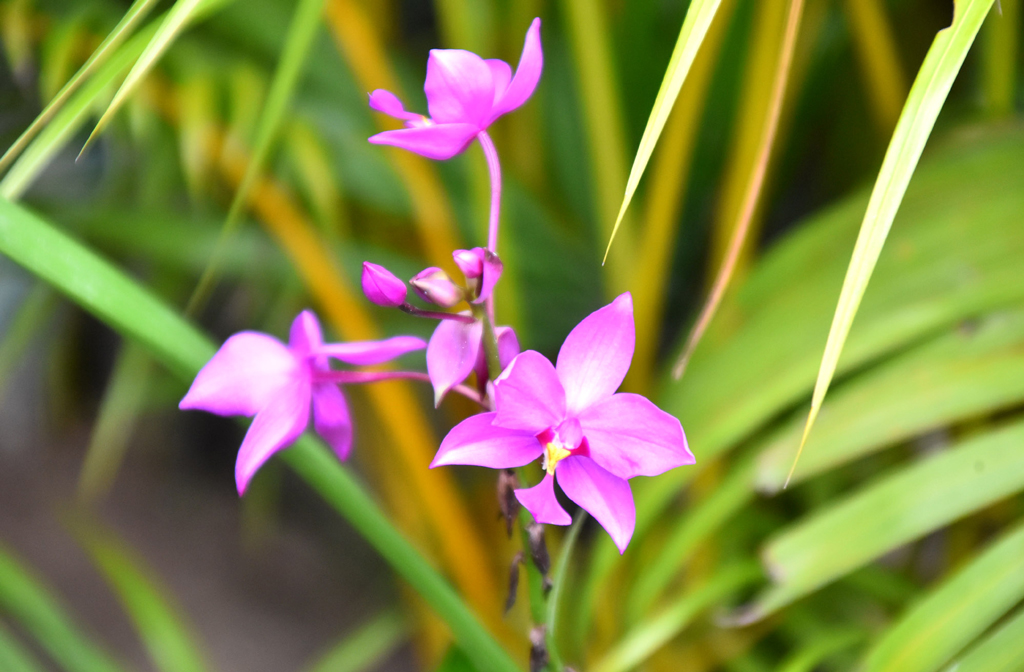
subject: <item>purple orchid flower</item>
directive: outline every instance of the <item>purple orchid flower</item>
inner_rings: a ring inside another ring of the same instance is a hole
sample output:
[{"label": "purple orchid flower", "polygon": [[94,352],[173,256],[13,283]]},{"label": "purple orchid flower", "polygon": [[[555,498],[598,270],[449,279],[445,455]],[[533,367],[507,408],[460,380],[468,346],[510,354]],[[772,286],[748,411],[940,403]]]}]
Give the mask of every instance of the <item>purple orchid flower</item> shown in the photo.
[{"label": "purple orchid flower", "polygon": [[327,442],[342,461],[348,458],[352,443],[352,426],[347,403],[337,383],[364,382],[387,377],[388,372],[359,372],[331,371],[328,358],[334,358],[352,365],[370,365],[383,363],[427,345],[422,339],[410,336],[399,336],[380,341],[341,343],[324,343],[320,326],[314,314],[307,310],[298,315],[292,325],[287,346],[268,334],[248,331],[231,336],[197,375],[190,389],[179,405],[180,409],[204,410],[221,416],[256,416],[245,436],[236,461],[236,483],[239,494],[243,494],[256,471],[275,453],[289,446],[305,431],[309,421],[311,403],[315,429]]},{"label": "purple orchid flower", "polygon": [[370,94],[370,108],[406,122],[407,128],[379,133],[369,139],[371,143],[396,146],[435,160],[445,160],[463,151],[499,117],[519,107],[529,99],[538,84],[543,66],[543,57],[540,39],[540,19],[536,18],[527,32],[523,51],[515,75],[507,63],[498,59],[483,59],[474,53],[458,49],[434,49],[430,51],[424,88],[430,117],[406,111],[401,101],[391,92],[381,89],[376,90]]},{"label": "purple orchid flower", "polygon": [[[441,320],[432,335],[427,346],[426,358],[428,375],[435,392],[435,406],[439,405],[447,393],[475,371],[481,394],[486,392],[486,382],[489,378],[483,342],[484,334],[483,324],[479,319],[469,323],[452,320]],[[520,352],[519,342],[513,328],[506,326],[496,326],[495,330],[500,364],[503,369],[509,365]],[[467,310],[459,315],[471,315]]]},{"label": "purple orchid flower", "polygon": [[496,412],[482,413],[464,420],[446,436],[430,467],[459,464],[503,469],[521,467],[541,457],[546,476],[533,488],[515,490],[517,497],[539,523],[566,525],[572,520],[556,499],[554,485],[556,478],[566,496],[587,511],[607,530],[621,553],[627,547],[635,526],[635,508],[628,480],[636,476],[653,476],[694,461],[679,421],[642,396],[616,392],[630,367],[635,341],[631,294],[625,293],[578,324],[564,342],[555,365],[534,350],[518,355],[495,382]]}]

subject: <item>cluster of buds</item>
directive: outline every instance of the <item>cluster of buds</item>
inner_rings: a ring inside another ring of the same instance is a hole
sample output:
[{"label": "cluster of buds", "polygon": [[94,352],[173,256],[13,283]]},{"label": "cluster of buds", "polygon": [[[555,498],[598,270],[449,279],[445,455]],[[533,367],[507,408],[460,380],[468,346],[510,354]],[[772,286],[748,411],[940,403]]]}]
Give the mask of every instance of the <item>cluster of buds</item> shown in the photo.
[{"label": "cluster of buds", "polygon": [[[453,308],[464,301],[474,304],[484,303],[491,297],[495,286],[502,273],[502,263],[496,254],[484,248],[479,247],[469,250],[456,250],[453,254],[454,261],[467,281],[463,287],[458,284],[443,270],[437,267],[429,267],[416,274],[408,283],[423,301],[445,309]],[[384,307],[397,307],[413,314],[424,313],[407,302],[408,292],[406,284],[383,266],[367,261],[363,264],[361,283],[364,293],[371,302]],[[428,317],[438,317],[437,313],[429,313]]]}]

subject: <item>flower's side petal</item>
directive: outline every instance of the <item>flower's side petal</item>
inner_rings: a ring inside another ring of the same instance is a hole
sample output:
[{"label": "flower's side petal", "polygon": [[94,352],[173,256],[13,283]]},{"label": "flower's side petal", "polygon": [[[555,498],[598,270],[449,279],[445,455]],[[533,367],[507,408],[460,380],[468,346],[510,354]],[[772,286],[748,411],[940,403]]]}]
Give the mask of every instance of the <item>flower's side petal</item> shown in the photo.
[{"label": "flower's side petal", "polygon": [[376,111],[381,112],[395,118],[408,121],[417,121],[422,119],[422,115],[404,110],[404,106],[398,97],[389,91],[382,89],[376,89],[369,96],[369,106]]},{"label": "flower's side petal", "polygon": [[514,76],[504,93],[494,106],[490,116],[491,122],[498,117],[517,108],[526,102],[534,91],[540,79],[543,67],[543,53],[541,44],[540,33],[541,22],[539,18],[535,18],[527,32],[522,54]]},{"label": "flower's side petal", "polygon": [[478,304],[481,303],[490,297],[502,273],[503,265],[499,257],[489,251],[485,251],[483,258],[483,270],[482,274],[479,295],[472,303]]},{"label": "flower's side petal", "polygon": [[560,525],[569,525],[572,521],[569,515],[558,502],[554,490],[554,477],[550,475],[545,475],[544,479],[532,488],[515,490],[516,497],[519,501],[531,514],[538,523]]},{"label": "flower's side petal", "polygon": [[313,384],[312,396],[314,427],[317,433],[328,443],[340,460],[345,461],[351,452],[352,442],[352,424],[347,402],[341,391],[336,384],[330,383]]},{"label": "flower's side petal", "polygon": [[386,131],[370,137],[369,142],[376,144],[395,146],[434,160],[446,160],[465,150],[478,133],[480,129],[475,125],[463,123],[451,123],[449,124],[435,124],[419,127]]},{"label": "flower's side petal", "polygon": [[245,436],[237,457],[235,473],[238,493],[243,494],[256,471],[276,452],[288,446],[298,438],[305,429],[309,421],[311,388],[309,376],[300,376],[290,382],[272,402],[260,410]]},{"label": "flower's side petal", "polygon": [[560,486],[569,498],[593,516],[608,532],[621,554],[626,548],[632,536],[635,526],[635,505],[628,482],[604,469],[590,458],[578,456],[570,456],[558,463],[556,474]]},{"label": "flower's side petal", "polygon": [[512,71],[510,65],[501,59],[486,59],[485,62],[491,70],[492,78],[494,85],[494,93],[493,102],[495,106],[504,94],[508,87],[512,78]]},{"label": "flower's side petal", "polygon": [[565,394],[555,369],[547,358],[535,351],[528,350],[517,356],[495,382],[496,404],[497,415],[494,422],[497,426],[539,433],[560,423],[565,417]]},{"label": "flower's side petal", "polygon": [[495,413],[482,413],[466,419],[453,428],[444,439],[430,467],[449,465],[471,465],[499,469],[520,467],[537,459],[543,453],[543,448],[531,433],[494,427],[492,423]]},{"label": "flower's side petal", "polygon": [[424,87],[431,119],[439,124],[460,123],[472,124],[479,130],[483,129],[493,106],[494,88],[492,70],[484,60],[474,53],[458,49],[432,49],[428,58],[427,73]]},{"label": "flower's side petal", "polygon": [[627,292],[618,297],[610,304],[594,312],[578,324],[567,337],[561,348],[557,359],[556,368],[566,392],[569,413],[575,415],[592,404],[611,396],[621,384],[630,366],[635,346],[635,335],[631,294]]},{"label": "flower's side petal", "polygon": [[322,331],[318,320],[313,312],[309,310],[303,310],[293,321],[290,331],[289,342],[289,348],[299,357],[307,356],[317,351],[323,343]]},{"label": "flower's side petal", "polygon": [[300,373],[301,365],[288,348],[275,338],[258,332],[241,332],[230,337],[198,374],[188,392],[178,406],[183,410],[202,410],[221,415],[255,415]]},{"label": "flower's side petal", "polygon": [[584,410],[577,416],[589,444],[591,457],[606,469],[623,478],[638,476],[654,476],[680,466],[694,463],[695,459],[688,447],[685,435],[678,419],[662,410],[640,394],[618,393]]},{"label": "flower's side petal", "polygon": [[352,365],[363,366],[378,364],[392,360],[407,353],[425,348],[428,344],[420,338],[412,336],[396,336],[385,340],[375,341],[362,341],[343,343],[328,343],[320,347],[317,354],[330,356]]},{"label": "flower's side petal", "polygon": [[516,335],[513,328],[508,326],[499,326],[495,328],[496,339],[498,343],[499,362],[503,371],[520,353],[520,346]]},{"label": "flower's side petal", "polygon": [[451,388],[465,380],[472,371],[481,349],[482,325],[479,321],[469,324],[446,319],[440,321],[429,341],[426,354],[427,371],[435,392],[435,406],[439,403]]}]

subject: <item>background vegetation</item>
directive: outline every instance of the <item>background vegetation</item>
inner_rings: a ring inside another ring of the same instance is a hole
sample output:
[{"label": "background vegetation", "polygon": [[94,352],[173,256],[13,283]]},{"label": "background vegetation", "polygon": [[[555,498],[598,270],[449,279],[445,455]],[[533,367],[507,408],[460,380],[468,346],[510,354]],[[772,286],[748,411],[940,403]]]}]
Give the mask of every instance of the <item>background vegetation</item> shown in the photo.
[{"label": "background vegetation", "polygon": [[[566,567],[553,641],[576,670],[778,670],[1024,670],[1024,414],[1024,130],[1019,121],[1021,2],[966,0],[954,3],[928,0],[678,0],[405,0],[8,1],[0,5],[5,64],[0,135],[11,150],[1,162],[0,378],[5,394],[0,460],[0,670],[87,672],[394,668],[501,669],[527,662],[528,600],[501,616],[509,562],[517,549],[496,519],[493,474],[476,469],[425,470],[444,430],[471,410],[453,399],[434,415],[427,390],[395,382],[350,393],[358,412],[355,464],[338,467],[310,437],[262,472],[244,500],[234,500],[231,467],[241,430],[229,421],[180,415],[173,407],[217,341],[242,328],[282,334],[295,311],[310,305],[342,340],[426,331],[431,325],[372,306],[358,295],[359,263],[369,258],[407,277],[428,263],[449,267],[451,249],[483,243],[489,195],[486,166],[478,148],[442,164],[365,143],[387,121],[370,113],[365,92],[385,87],[425,110],[420,84],[429,47],[460,47],[515,62],[529,20],[542,16],[545,72],[533,101],[493,127],[506,175],[499,321],[515,325],[523,344],[551,355],[579,319],[625,288],[634,293],[639,345],[627,385],[681,418],[699,465],[636,484],[638,532],[622,558],[599,528],[586,527]],[[700,45],[650,160],[604,267],[600,266],[637,148],[655,147],[646,129],[684,17],[703,8],[714,18],[680,45]],[[730,290],[679,382],[668,374],[726,253],[738,221],[749,223]],[[830,348],[836,375],[788,489],[781,489],[804,433],[807,411],[840,295],[857,315],[843,348]],[[257,624],[247,604],[265,606],[267,590],[279,592],[276,614]],[[223,576],[247,576],[224,597]],[[224,568],[212,578],[200,568],[214,561]],[[310,543],[322,565],[302,559]]]}]

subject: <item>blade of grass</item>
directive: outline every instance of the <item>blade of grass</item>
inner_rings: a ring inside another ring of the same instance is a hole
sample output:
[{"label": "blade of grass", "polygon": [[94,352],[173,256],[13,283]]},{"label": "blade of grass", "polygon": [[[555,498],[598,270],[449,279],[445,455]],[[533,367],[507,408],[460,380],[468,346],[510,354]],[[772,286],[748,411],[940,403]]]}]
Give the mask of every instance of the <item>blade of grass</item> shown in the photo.
[{"label": "blade of grass", "polygon": [[[16,204],[0,199],[0,252],[67,295],[72,300],[125,337],[141,344],[184,383],[188,383],[216,351],[213,343],[163,303],[111,265],[34,214]],[[517,666],[445,580],[390,521],[363,486],[318,439],[304,435],[283,457],[324,499],[338,511],[427,602],[449,626],[453,634],[482,671],[513,672]],[[5,565],[0,565],[0,578],[21,576]],[[72,670],[113,672],[113,666],[86,668],[79,666]],[[3,586],[0,582],[0,600],[4,600]],[[475,564],[469,569],[480,572]]]},{"label": "blade of grass", "polygon": [[238,185],[223,225],[217,245],[186,306],[186,314],[194,314],[201,308],[214,284],[225,252],[242,220],[241,215],[256,179],[276,138],[280,125],[300,77],[322,14],[325,0],[298,0],[259,123],[244,175]]},{"label": "blade of grass", "polygon": [[685,80],[722,0],[692,0],[690,4],[653,106],[626,183],[625,194],[614,223],[604,257],[606,262],[613,242],[634,194]]},{"label": "blade of grass", "polygon": [[743,564],[724,568],[700,586],[686,593],[657,614],[631,629],[591,668],[591,672],[625,672],[643,663],[668,642],[675,638],[698,614],[722,600],[735,591],[757,580],[762,574],[755,565]]},{"label": "blade of grass", "polygon": [[1018,57],[1018,47],[1020,27],[1020,0],[1000,0],[1001,12],[991,13],[986,21],[983,37],[982,84],[987,113],[992,118],[997,119],[1011,117],[1015,110]]},{"label": "blade of grass", "polygon": [[572,555],[580,532],[587,519],[588,515],[582,508],[577,514],[570,529],[562,543],[562,547],[552,573],[552,587],[547,599],[546,617],[544,622],[547,626],[547,647],[555,670],[561,672],[564,668],[558,643],[558,619],[560,615],[560,609]]},{"label": "blade of grass", "polygon": [[826,660],[831,656],[862,642],[865,638],[865,634],[857,630],[848,630],[828,634],[817,637],[815,641],[807,645],[782,664],[777,672],[811,672],[820,668],[822,661]]},{"label": "blade of grass", "polygon": [[1002,536],[951,577],[914,604],[873,646],[858,668],[867,672],[924,672],[937,669],[1003,615],[1024,596],[1024,527],[1018,525]]},{"label": "blade of grass", "polygon": [[403,642],[407,635],[408,628],[401,614],[394,612],[385,612],[346,636],[328,651],[307,672],[364,672],[374,669]]},{"label": "blade of grass", "polygon": [[1024,610],[1019,610],[1014,616],[981,640],[946,669],[946,672],[1020,672],[1021,662],[1024,658]]},{"label": "blade of grass", "polygon": [[37,283],[29,291],[6,330],[0,345],[0,398],[2,398],[14,369],[22,360],[24,352],[31,344],[52,314],[57,303],[56,295],[46,283]]},{"label": "blade of grass", "polygon": [[882,0],[846,0],[845,8],[856,52],[865,81],[869,100],[878,127],[888,134],[896,124],[907,93],[905,76],[901,66],[891,25],[886,16],[886,8]]},{"label": "blade of grass", "polygon": [[682,103],[672,110],[665,127],[665,137],[652,170],[652,176],[644,212],[644,227],[639,245],[634,279],[632,283],[636,329],[636,346],[627,384],[633,390],[644,392],[650,388],[660,335],[665,300],[669,285],[669,274],[691,167],[692,156],[704,110],[704,104],[725,36],[736,6],[736,0],[725,0],[720,6],[704,39],[704,47],[694,59],[690,74],[679,91]]},{"label": "blade of grass", "polygon": [[116,594],[145,646],[155,668],[161,672],[203,672],[208,669],[192,626],[185,619],[178,606],[172,603],[168,590],[158,582],[152,571],[140,557],[110,531],[98,527],[96,523],[81,523],[74,522],[76,536],[89,555],[92,561]]},{"label": "blade of grass", "polygon": [[[562,0],[561,5],[567,26],[581,95],[581,108],[584,112],[594,197],[594,210],[598,234],[611,240],[615,231],[617,195],[627,183],[624,125],[619,93],[612,59],[611,40],[606,18],[607,5],[593,0]],[[603,263],[611,259],[610,277],[605,293],[613,296],[628,289],[634,252],[633,233],[628,225],[615,256],[610,257],[607,249]],[[686,65],[687,71],[693,58],[689,55]],[[706,30],[705,26],[701,31],[701,39]]]},{"label": "blade of grass", "polygon": [[130,36],[158,2],[158,0],[135,0],[124,16],[76,73],[60,90],[32,123],[18,138],[0,159],[0,172],[4,171],[28,145],[31,140],[46,126],[79,87],[111,57],[125,40]]},{"label": "blade of grass", "polygon": [[43,672],[43,667],[25,647],[0,623],[0,668],[6,672]]},{"label": "blade of grass", "polygon": [[792,470],[796,465],[821,406],[835,370],[847,336],[893,221],[935,122],[962,63],[994,0],[955,0],[953,25],[938,33],[918,73],[892,138],[872,193],[838,302],[813,393],[811,407]]},{"label": "blade of grass", "polygon": [[103,497],[109,490],[121,465],[130,438],[145,402],[150,379],[151,369],[149,357],[143,349],[134,343],[127,342],[122,345],[106,388],[79,477],[78,496],[82,501],[91,502]]},{"label": "blade of grass", "polygon": [[122,668],[81,632],[48,589],[5,549],[0,546],[0,608],[37,640],[45,652],[67,672],[122,672]]},{"label": "blade of grass", "polygon": [[780,119],[804,5],[803,0],[789,0],[786,15],[782,40],[756,156],[743,197],[729,244],[707,300],[672,371],[674,378],[679,379],[683,374],[693,352],[716,313],[738,263],[761,193]]}]

